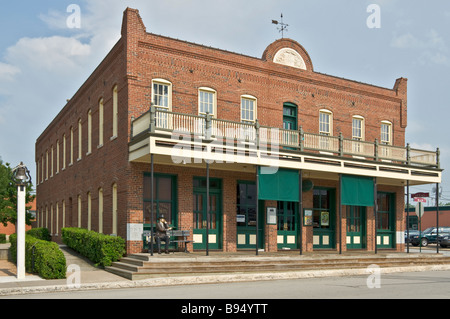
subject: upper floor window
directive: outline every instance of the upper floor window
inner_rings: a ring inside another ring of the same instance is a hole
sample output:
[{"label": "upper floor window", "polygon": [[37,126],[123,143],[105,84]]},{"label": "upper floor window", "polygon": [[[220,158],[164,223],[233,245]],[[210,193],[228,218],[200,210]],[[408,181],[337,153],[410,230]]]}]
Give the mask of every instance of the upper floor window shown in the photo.
[{"label": "upper floor window", "polygon": [[257,111],[257,100],[255,97],[247,95],[243,95],[245,96],[241,96],[241,121],[247,123],[254,123],[256,119]]},{"label": "upper floor window", "polygon": [[93,111],[89,110],[87,115],[88,121],[87,125],[88,123],[87,131],[88,139],[87,154],[90,154],[92,151],[92,112]]},{"label": "upper floor window", "polygon": [[116,84],[113,88],[113,137],[117,136],[118,134],[118,88]]},{"label": "upper floor window", "polygon": [[216,117],[216,91],[212,89],[203,87],[199,89],[199,115],[205,115],[208,113],[214,117],[215,115]]},{"label": "upper floor window", "polygon": [[99,112],[99,136],[98,145],[99,147],[103,145],[104,141],[104,104],[103,99],[102,97],[99,101],[98,106],[99,110],[98,114]]},{"label": "upper floor window", "polygon": [[364,118],[360,116],[354,116],[352,119],[352,139],[355,140],[361,141],[364,140]]},{"label": "upper floor window", "polygon": [[172,85],[169,81],[161,79],[156,79],[152,81],[152,100],[153,104],[159,108],[163,108],[169,111],[170,111],[172,107],[171,102]]},{"label": "upper floor window", "polygon": [[78,124],[78,159],[76,160],[80,160],[82,157],[82,123],[81,119],[79,119]]},{"label": "upper floor window", "polygon": [[381,144],[390,145],[392,144],[392,124],[388,121],[382,121],[381,126]]},{"label": "upper floor window", "polygon": [[331,112],[327,110],[320,110],[319,117],[319,133],[323,135],[332,135],[332,112]]}]

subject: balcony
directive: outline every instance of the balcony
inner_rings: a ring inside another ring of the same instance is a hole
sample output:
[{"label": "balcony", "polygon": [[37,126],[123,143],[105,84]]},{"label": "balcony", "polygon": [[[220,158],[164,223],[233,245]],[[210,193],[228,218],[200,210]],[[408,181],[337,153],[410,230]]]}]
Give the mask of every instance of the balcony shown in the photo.
[{"label": "balcony", "polygon": [[400,181],[410,180],[414,184],[435,183],[441,180],[441,171],[439,161],[439,149],[432,151],[414,149],[409,146],[403,147],[382,144],[378,142],[361,141],[344,138],[342,134],[338,136],[328,136],[305,132],[301,128],[297,131],[263,126],[258,123],[244,123],[212,118],[211,116],[200,116],[164,111],[152,106],[151,110],[131,122],[130,151],[130,161],[149,162],[149,154],[159,155],[160,161],[164,162],[160,156],[169,156],[173,164],[200,163],[205,160],[221,164],[228,163],[283,167],[309,170],[316,173],[321,172],[366,175]]}]

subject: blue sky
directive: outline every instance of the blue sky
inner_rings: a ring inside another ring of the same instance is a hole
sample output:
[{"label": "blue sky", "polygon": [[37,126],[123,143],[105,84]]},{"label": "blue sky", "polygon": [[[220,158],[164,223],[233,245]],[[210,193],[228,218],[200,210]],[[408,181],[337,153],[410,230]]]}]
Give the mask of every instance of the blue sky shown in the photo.
[{"label": "blue sky", "polygon": [[[149,32],[163,35],[256,57],[261,57],[264,50],[270,43],[281,37],[271,20],[280,18],[281,12],[289,26],[285,36],[295,40],[305,47],[311,57],[315,71],[392,89],[397,78],[408,77],[408,124],[406,140],[414,147],[432,150],[440,148],[443,169],[450,169],[450,147],[448,118],[450,111],[450,99],[447,93],[450,89],[450,1],[436,0],[432,2],[413,0],[255,0],[240,1],[232,0],[136,0],[132,1],[120,0],[57,0],[23,1],[19,0],[3,3],[0,21],[0,158],[14,166],[23,161],[35,177],[34,146],[36,139],[91,73],[119,38],[123,12],[127,6],[138,9]],[[71,3],[81,8],[81,28],[68,28],[66,21],[70,14],[66,10]],[[380,28],[368,28],[366,22],[370,14],[366,8],[371,4],[378,4],[380,9]],[[443,193],[441,201],[450,202],[450,177],[444,172],[442,185]],[[432,186],[414,187],[411,191],[430,191]]]}]

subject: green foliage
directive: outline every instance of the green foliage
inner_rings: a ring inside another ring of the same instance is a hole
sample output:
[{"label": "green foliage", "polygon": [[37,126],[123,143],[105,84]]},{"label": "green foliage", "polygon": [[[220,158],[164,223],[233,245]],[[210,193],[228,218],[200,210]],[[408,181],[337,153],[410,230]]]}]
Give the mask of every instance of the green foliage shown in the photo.
[{"label": "green foliage", "polygon": [[[25,267],[27,272],[34,272],[39,274],[42,278],[49,279],[62,279],[66,277],[66,260],[64,255],[57,243],[36,238],[27,233],[25,237]],[[10,251],[10,255],[13,262],[17,263],[17,234],[11,234],[10,239],[11,244]],[[33,265],[33,246],[34,248],[34,268]]]},{"label": "green foliage", "polygon": [[7,242],[6,239],[6,234],[0,234],[0,244],[6,243]]},{"label": "green foliage", "polygon": [[[16,224],[17,216],[17,188],[16,184],[12,181],[12,170],[9,163],[4,164],[0,158],[0,223],[3,223],[4,227],[9,222]],[[26,204],[31,203],[34,199],[36,195],[31,195],[32,190],[32,186],[31,184],[27,186],[25,200]],[[31,214],[28,212],[31,208],[31,206],[26,206],[26,224],[31,226]]]},{"label": "green foliage", "polygon": [[61,231],[63,243],[70,247],[96,264],[102,266],[110,266],[112,262],[120,259],[125,253],[125,240],[120,237],[106,235],[80,228],[63,228]]},{"label": "green foliage", "polygon": [[41,240],[47,241],[51,241],[51,238],[49,230],[46,228],[34,228],[27,231],[28,236],[29,235],[32,236]]}]

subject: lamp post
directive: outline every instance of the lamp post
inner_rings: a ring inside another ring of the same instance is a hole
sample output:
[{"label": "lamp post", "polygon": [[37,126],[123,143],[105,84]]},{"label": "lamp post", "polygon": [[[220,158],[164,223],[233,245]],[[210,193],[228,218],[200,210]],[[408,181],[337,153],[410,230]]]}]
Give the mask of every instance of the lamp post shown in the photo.
[{"label": "lamp post", "polygon": [[21,162],[18,166],[13,169],[12,174],[12,179],[16,184],[18,188],[17,195],[17,218],[16,222],[17,244],[17,279],[25,279],[25,204],[26,186],[31,182],[31,178],[30,173],[26,166]]}]

